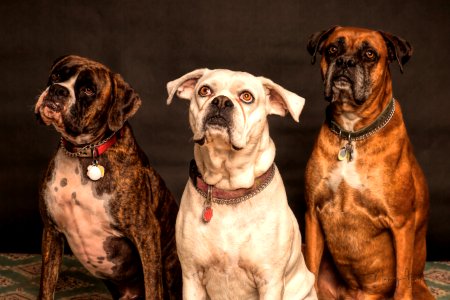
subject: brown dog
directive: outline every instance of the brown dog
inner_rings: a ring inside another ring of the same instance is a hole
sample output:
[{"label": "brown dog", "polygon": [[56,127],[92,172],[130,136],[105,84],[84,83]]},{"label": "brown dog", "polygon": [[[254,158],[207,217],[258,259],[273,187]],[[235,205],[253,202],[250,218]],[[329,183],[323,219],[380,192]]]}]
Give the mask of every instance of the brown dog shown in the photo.
[{"label": "brown dog", "polygon": [[181,290],[181,269],[177,257],[174,234],[178,206],[159,175],[151,168],[143,151],[139,148],[127,119],[134,115],[141,103],[141,99],[119,74],[115,74],[102,64],[77,56],[67,56],[58,60],[52,67],[47,87],[36,103],[36,115],[47,125],[53,125],[61,135],[61,144],[49,166],[41,190],[40,205],[44,228],[42,243],[42,263],[41,286],[39,299],[53,299],[61,261],[65,236],[75,256],[92,274],[104,280],[114,299],[177,299]]},{"label": "brown dog", "polygon": [[426,258],[426,246],[425,241],[429,201],[426,180],[416,160],[407,134],[399,103],[393,99],[391,76],[388,63],[396,60],[402,68],[412,54],[412,48],[407,41],[387,33],[356,28],[335,27],[312,35],[307,48],[314,60],[317,53],[323,55],[320,64],[325,87],[325,97],[330,103],[327,109],[327,118],[321,129],[306,170],[306,194],[307,202],[306,225],[306,259],[309,269],[316,274],[319,299],[385,299],[391,297],[397,300],[414,299],[433,299],[424,281],[423,274]]}]

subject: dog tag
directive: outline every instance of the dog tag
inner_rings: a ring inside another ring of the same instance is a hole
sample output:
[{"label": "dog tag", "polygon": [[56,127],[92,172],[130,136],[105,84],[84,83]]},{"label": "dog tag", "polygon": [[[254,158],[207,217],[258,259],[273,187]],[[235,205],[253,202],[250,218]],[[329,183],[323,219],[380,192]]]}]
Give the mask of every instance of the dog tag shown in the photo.
[{"label": "dog tag", "polygon": [[338,160],[341,161],[347,159],[347,161],[351,162],[353,159],[353,145],[350,143],[352,142],[349,142],[339,150],[338,156]]},{"label": "dog tag", "polygon": [[350,163],[353,159],[353,146],[350,142],[345,146],[346,149],[347,159]]},{"label": "dog tag", "polygon": [[343,147],[339,150],[338,156],[338,160],[341,161],[347,158],[347,147],[345,146]]},{"label": "dog tag", "polygon": [[94,162],[94,163],[88,166],[87,169],[87,175],[91,180],[96,181],[103,177],[104,175],[104,167]]},{"label": "dog tag", "polygon": [[206,223],[208,223],[211,219],[213,215],[213,210],[211,206],[212,201],[213,187],[214,186],[208,185],[208,187],[207,196],[205,200],[204,207],[202,215],[203,221]]},{"label": "dog tag", "polygon": [[202,213],[203,220],[206,224],[207,223],[212,219],[213,214],[213,210],[211,206],[206,206],[203,210],[203,215]]}]

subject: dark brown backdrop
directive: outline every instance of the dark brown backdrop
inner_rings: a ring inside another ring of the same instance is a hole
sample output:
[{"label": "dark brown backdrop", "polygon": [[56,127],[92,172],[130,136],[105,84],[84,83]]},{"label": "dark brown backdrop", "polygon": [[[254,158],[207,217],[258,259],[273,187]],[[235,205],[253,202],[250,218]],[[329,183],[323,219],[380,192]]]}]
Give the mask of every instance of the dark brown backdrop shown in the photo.
[{"label": "dark brown backdrop", "polygon": [[21,1],[8,0],[0,2],[0,120],[1,136],[0,159],[0,251],[39,252],[41,228],[37,205],[38,182],[60,138],[53,129],[37,125],[33,115],[33,105],[39,92],[44,88],[49,67],[55,58],[65,54],[79,54],[102,62],[121,74],[143,97],[143,106],[131,121],[139,142],[176,197],[180,197],[187,179],[188,163],[192,156],[191,132],[188,126],[188,102],[175,101],[170,107],[166,107],[166,82],[196,68],[203,67],[241,70],[265,76],[306,98],[306,105],[298,125],[290,118],[270,117],[270,130],[277,147],[277,163],[285,182],[290,203],[299,220],[303,223],[303,175],[305,165],[324,115],[326,103],[323,99],[322,87],[318,64],[312,67],[305,46],[310,34],[336,24],[366,27],[388,31],[406,38],[416,50],[403,75],[393,65],[394,93],[402,104],[407,125],[418,158],[428,178],[431,196],[431,210],[428,239],[429,260],[450,259],[449,193],[450,187],[449,172],[450,134],[449,68],[450,4],[447,0],[319,1],[290,0],[282,1],[263,0],[243,1],[170,0],[146,1],[81,0],[77,1]]}]

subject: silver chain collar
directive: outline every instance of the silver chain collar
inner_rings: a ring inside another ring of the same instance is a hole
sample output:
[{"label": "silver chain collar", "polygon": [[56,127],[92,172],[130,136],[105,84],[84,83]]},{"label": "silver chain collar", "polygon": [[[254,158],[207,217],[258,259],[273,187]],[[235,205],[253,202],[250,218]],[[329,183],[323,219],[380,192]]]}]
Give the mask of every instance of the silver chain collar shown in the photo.
[{"label": "silver chain collar", "polygon": [[210,197],[208,197],[208,193],[203,191],[194,185],[197,191],[202,197],[206,199],[210,198],[210,201],[217,204],[224,205],[222,204],[229,205],[235,205],[247,200],[255,196],[266,188],[270,184],[274,177],[275,171],[275,164],[273,164],[267,172],[270,172],[264,182],[257,188],[250,193],[240,197],[235,198],[227,199],[216,198],[212,196],[212,190],[215,187],[208,185],[208,190],[210,190]]},{"label": "silver chain collar", "polygon": [[330,130],[334,133],[340,137],[349,141],[359,141],[365,139],[369,137],[386,126],[392,118],[395,112],[395,99],[392,99],[391,103],[387,108],[387,115],[385,111],[379,116],[384,118],[376,127],[370,128],[372,124],[360,130],[354,132],[342,130],[338,124],[333,121],[331,121],[332,126],[330,126]]},{"label": "silver chain collar", "polygon": [[110,135],[110,136],[103,140],[95,144],[89,144],[81,148],[76,152],[71,152],[67,150],[64,144],[64,139],[65,138],[61,137],[60,142],[60,146],[64,153],[68,156],[73,158],[76,157],[93,157],[93,152],[94,152],[96,148],[106,143],[113,137],[114,137],[117,132],[118,131],[114,132]]}]

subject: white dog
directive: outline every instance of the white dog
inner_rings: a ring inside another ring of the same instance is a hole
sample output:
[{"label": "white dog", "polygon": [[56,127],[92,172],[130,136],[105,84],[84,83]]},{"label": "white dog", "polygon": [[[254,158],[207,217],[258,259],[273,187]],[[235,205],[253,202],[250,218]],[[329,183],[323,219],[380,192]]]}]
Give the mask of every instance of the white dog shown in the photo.
[{"label": "white dog", "polygon": [[194,152],[195,162],[191,163],[190,178],[183,194],[176,224],[176,242],[183,273],[183,299],[317,299],[314,287],[314,276],[307,270],[301,250],[301,237],[297,221],[289,206],[281,177],[274,163],[275,147],[270,135],[266,115],[273,114],[284,116],[287,110],[297,122],[305,100],[264,77],[255,77],[248,73],[225,70],[198,69],[168,83],[167,87],[169,95],[167,103],[171,103],[175,93],[179,98],[190,100],[189,120],[195,143]]}]

